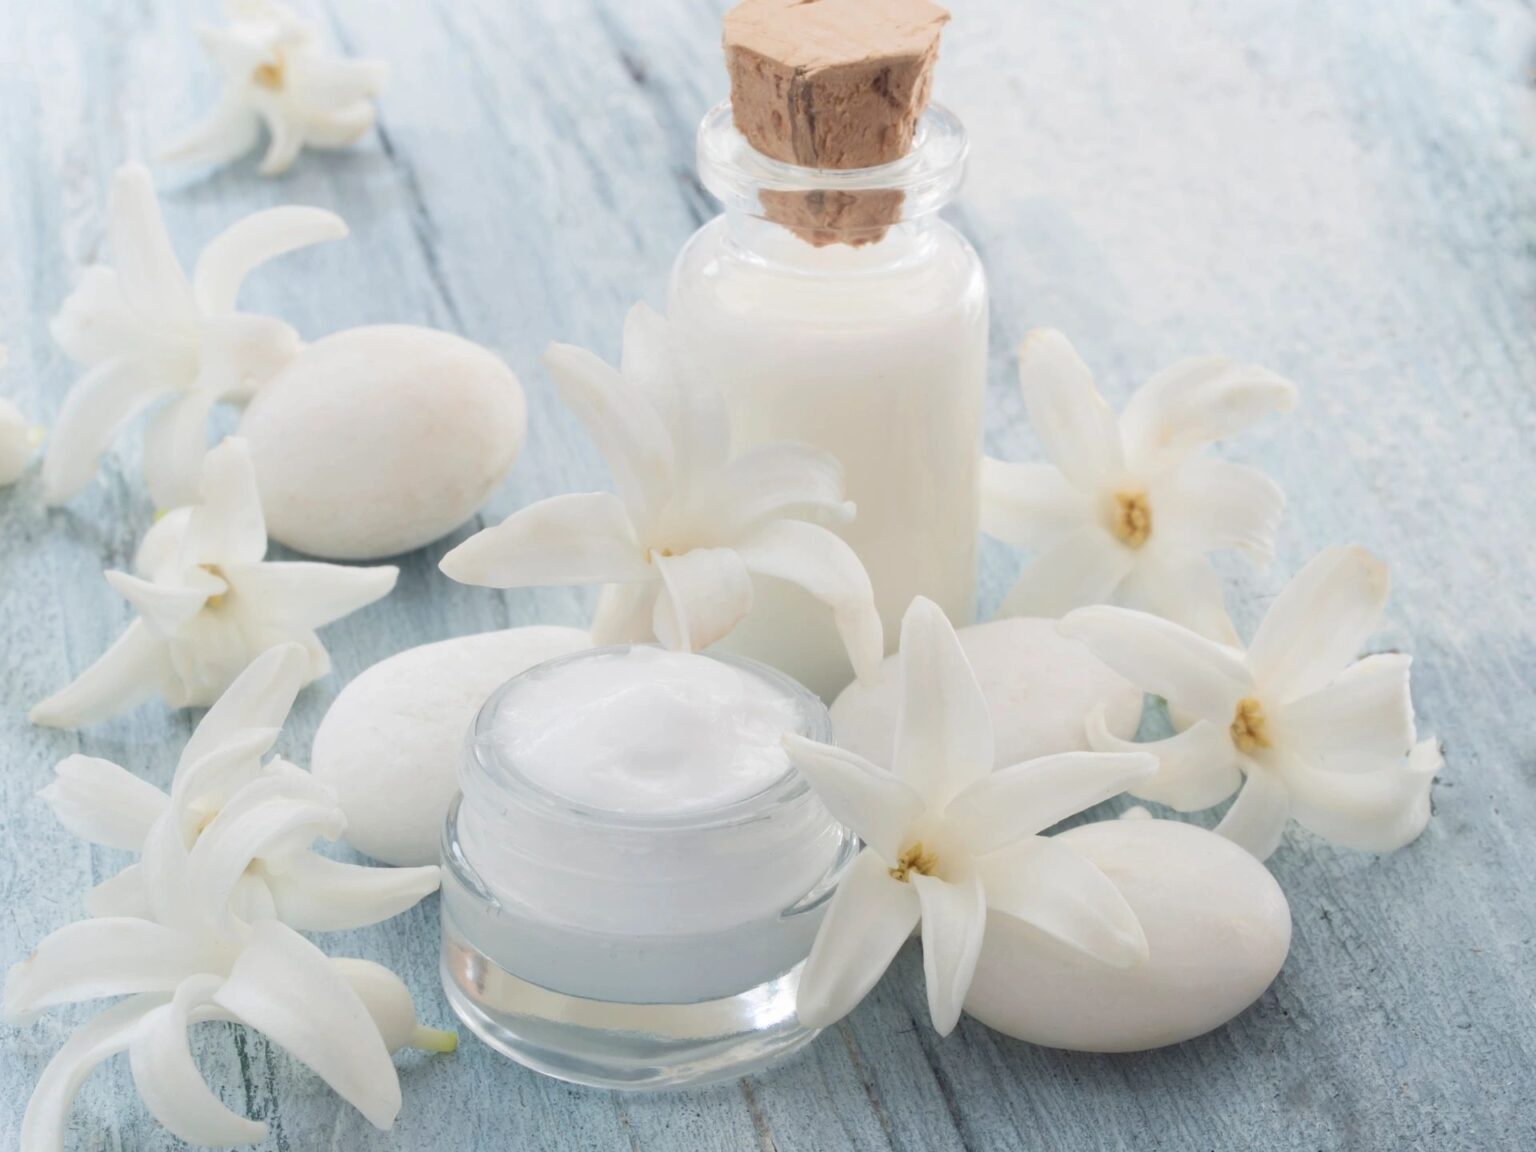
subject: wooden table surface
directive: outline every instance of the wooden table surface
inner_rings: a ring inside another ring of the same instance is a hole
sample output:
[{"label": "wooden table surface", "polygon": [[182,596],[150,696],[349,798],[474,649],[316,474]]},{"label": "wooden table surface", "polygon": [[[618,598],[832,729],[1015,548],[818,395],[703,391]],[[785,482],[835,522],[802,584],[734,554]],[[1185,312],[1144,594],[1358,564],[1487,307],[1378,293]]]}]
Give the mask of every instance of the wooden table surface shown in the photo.
[{"label": "wooden table surface", "polygon": [[[1445,738],[1448,764],[1434,792],[1435,818],[1419,842],[1387,859],[1335,850],[1294,829],[1270,864],[1291,900],[1296,937],[1283,973],[1258,1004],[1226,1028],[1170,1050],[1116,1058],[1060,1054],[1008,1040],[968,1020],[945,1041],[928,1027],[915,946],[853,1016],[771,1074],[709,1090],[639,1097],[571,1087],[524,1072],[470,1039],[454,1057],[402,1056],[405,1109],[385,1136],[277,1049],[221,1024],[199,1032],[200,1060],[228,1103],[270,1123],[274,1149],[781,1149],[1486,1149],[1536,1147],[1536,604],[1536,329],[1536,15],[1529,0],[1221,3],[1217,0],[955,0],[937,90],[972,130],[972,178],[952,217],[980,249],[994,290],[988,450],[1018,460],[1038,455],[1013,383],[1012,350],[1027,327],[1052,323],[1071,334],[1116,402],[1152,370],[1184,354],[1218,350],[1279,369],[1301,385],[1299,411],[1234,448],[1278,477],[1291,496],[1274,572],[1231,571],[1238,624],[1250,629],[1285,576],[1324,544],[1359,541],[1391,560],[1396,593],[1379,647],[1411,649],[1422,728]],[[607,483],[600,460],[555,398],[536,357],[556,337],[612,354],[630,301],[661,301],[672,255],[714,209],[694,177],[693,127],[726,86],[717,46],[720,0],[444,0],[406,5],[337,0],[313,12],[346,50],[393,64],[379,131],[347,154],[307,154],[284,180],[262,181],[249,160],[206,179],[167,183],[163,210],[183,256],[247,211],[288,201],[336,209],[353,237],[288,258],[253,277],[243,303],[280,312],[311,338],[363,322],[413,322],[459,331],[504,355],[529,390],[531,440],[485,522],[545,495]],[[160,147],[212,99],[216,83],[191,30],[215,5],[134,0],[0,0],[0,339],[13,353],[0,389],[49,421],[74,375],[45,327],[84,265],[103,255],[105,186],[115,165]],[[80,911],[81,893],[124,861],[66,836],[34,795],[68,752],[114,758],[163,785],[195,716],[154,706],[74,735],[30,728],[24,711],[100,653],[129,617],[99,571],[126,564],[151,515],[130,437],[107,459],[103,479],[63,510],[42,511],[36,474],[0,496],[0,616],[5,623],[0,721],[0,960],[8,964]],[[343,683],[374,661],[416,643],[517,623],[584,621],[586,592],[470,590],[439,576],[437,558],[470,529],[404,560],[397,592],[325,633],[338,671],[302,696],[281,748],[303,762],[316,724]],[[403,972],[432,1023],[449,1020],[437,983],[435,898],[392,923],[327,940],[330,951],[380,959]],[[72,1149],[178,1147],[146,1114],[121,1058],[96,1073],[76,1104]],[[13,1147],[31,1084],[77,1017],[67,1012],[0,1034],[0,1141]],[[990,611],[1018,569],[1018,556],[986,544],[981,604]]]}]

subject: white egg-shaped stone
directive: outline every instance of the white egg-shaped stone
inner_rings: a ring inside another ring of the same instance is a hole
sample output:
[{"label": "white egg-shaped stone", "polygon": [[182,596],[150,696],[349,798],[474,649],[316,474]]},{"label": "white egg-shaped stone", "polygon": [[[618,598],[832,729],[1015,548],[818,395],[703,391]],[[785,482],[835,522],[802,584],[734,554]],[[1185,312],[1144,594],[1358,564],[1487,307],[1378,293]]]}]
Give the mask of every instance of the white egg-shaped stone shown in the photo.
[{"label": "white egg-shaped stone", "polygon": [[507,476],[523,444],[526,424],[525,397],[515,376],[498,355],[451,333],[411,326],[375,326],[346,330],[306,346],[282,371],[262,385],[241,419],[238,432],[249,444],[271,538],[299,551],[328,559],[365,560],[397,555],[439,539],[467,521]]},{"label": "white egg-shaped stone", "polygon": [[989,912],[981,955],[964,1010],[987,1026],[1019,1039],[1054,1048],[1100,1052],[1138,1051],[1181,1042],[1221,1026],[1257,1000],[1279,972],[1290,948],[1291,922],[1287,899],[1264,866],[1226,839],[1192,825],[1165,819],[1114,820],[1080,826],[1055,837],[1096,864],[1120,890],[1140,921],[1149,945],[1149,959],[1135,968],[1117,969],[1078,955],[1015,918]]},{"label": "white egg-shaped stone", "polygon": [[[956,632],[988,703],[994,729],[997,768],[1047,754],[1087,749],[1085,718],[1099,703],[1105,705],[1110,732],[1127,739],[1136,732],[1142,709],[1143,693],[1096,658],[1082,642],[1059,635],[1054,621],[1034,618],[1010,618],[961,628]],[[874,678],[847,687],[830,708],[838,744],[878,764],[889,765],[892,761],[901,682],[899,656],[889,656]]]},{"label": "white egg-shaped stone", "polygon": [[566,627],[532,626],[466,636],[406,650],[369,668],[347,685],[330,707],[314,738],[310,767],[315,777],[335,789],[347,822],[346,840],[365,854],[393,865],[417,865],[437,862],[442,824],[457,788],[458,767],[466,734],[478,710],[498,686],[536,664],[591,647],[588,632]]}]

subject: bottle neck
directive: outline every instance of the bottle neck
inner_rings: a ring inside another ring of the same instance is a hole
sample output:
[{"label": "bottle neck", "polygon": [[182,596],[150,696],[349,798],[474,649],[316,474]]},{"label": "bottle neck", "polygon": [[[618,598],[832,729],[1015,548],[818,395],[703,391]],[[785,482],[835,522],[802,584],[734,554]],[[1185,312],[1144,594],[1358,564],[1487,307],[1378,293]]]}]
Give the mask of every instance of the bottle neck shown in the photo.
[{"label": "bottle neck", "polygon": [[818,245],[782,223],[738,210],[725,212],[727,250],[738,260],[789,274],[855,276],[885,272],[918,264],[928,259],[937,250],[939,222],[937,214],[903,220],[882,229],[880,237],[861,243],[831,242]]}]

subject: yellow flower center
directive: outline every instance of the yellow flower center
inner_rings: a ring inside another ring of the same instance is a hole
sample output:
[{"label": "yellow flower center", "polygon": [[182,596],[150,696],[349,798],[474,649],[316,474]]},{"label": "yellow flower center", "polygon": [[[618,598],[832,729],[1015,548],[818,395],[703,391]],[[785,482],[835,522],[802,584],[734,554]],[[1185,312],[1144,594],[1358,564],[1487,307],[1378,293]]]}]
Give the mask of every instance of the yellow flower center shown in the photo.
[{"label": "yellow flower center", "polygon": [[910,873],[914,872],[924,875],[932,875],[936,872],[938,861],[934,854],[926,850],[921,842],[917,842],[902,851],[896,867],[889,869],[889,875],[897,881],[908,882]]},{"label": "yellow flower center", "polygon": [[252,82],[258,86],[275,91],[281,90],[284,86],[286,78],[286,64],[283,52],[279,49],[274,52],[273,60],[257,65],[252,75]]},{"label": "yellow flower center", "polygon": [[1231,737],[1238,748],[1245,753],[1251,753],[1258,749],[1272,747],[1262,706],[1258,698],[1248,697],[1239,701],[1230,728]]},{"label": "yellow flower center", "polygon": [[[217,565],[209,564],[203,564],[198,566],[201,570],[222,581],[227,585],[227,581],[222,572]],[[205,602],[205,607],[216,609],[222,605],[226,598],[227,593],[217,593],[209,596]]]},{"label": "yellow flower center", "polygon": [[1128,547],[1138,549],[1146,543],[1152,530],[1152,514],[1145,491],[1137,489],[1117,491],[1114,496],[1114,505],[1110,519],[1110,530],[1115,537]]}]

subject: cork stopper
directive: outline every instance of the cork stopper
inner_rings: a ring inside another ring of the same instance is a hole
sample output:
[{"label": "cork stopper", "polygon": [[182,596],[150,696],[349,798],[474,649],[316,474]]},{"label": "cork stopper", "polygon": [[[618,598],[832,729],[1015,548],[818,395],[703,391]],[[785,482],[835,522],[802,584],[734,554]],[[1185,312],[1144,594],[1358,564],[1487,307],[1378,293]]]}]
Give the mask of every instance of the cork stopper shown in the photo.
[{"label": "cork stopper", "polygon": [[[724,41],[735,126],[757,151],[773,159],[806,168],[843,170],[888,165],[906,155],[931,92],[932,72],[948,12],[927,0],[743,0],[724,17]],[[764,198],[766,213],[812,243],[865,243],[881,238],[887,226],[900,218],[901,193],[779,193]]]}]

